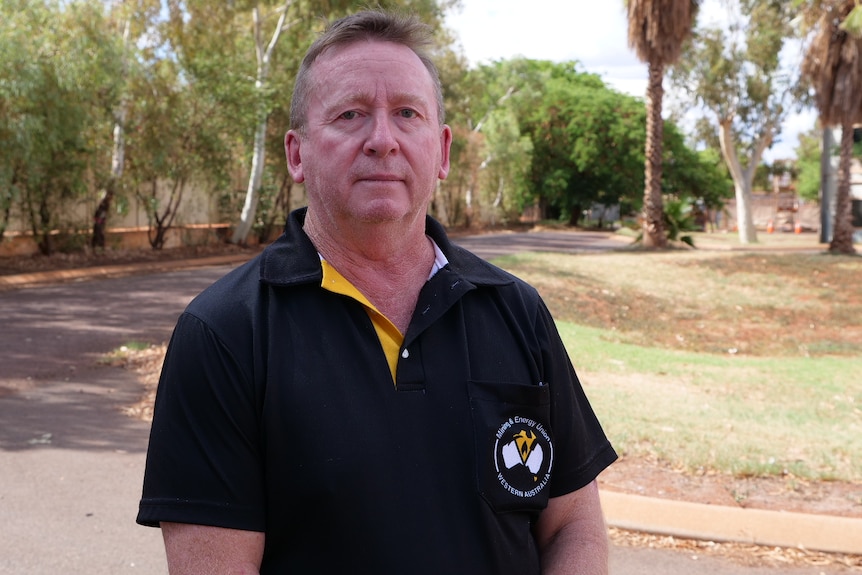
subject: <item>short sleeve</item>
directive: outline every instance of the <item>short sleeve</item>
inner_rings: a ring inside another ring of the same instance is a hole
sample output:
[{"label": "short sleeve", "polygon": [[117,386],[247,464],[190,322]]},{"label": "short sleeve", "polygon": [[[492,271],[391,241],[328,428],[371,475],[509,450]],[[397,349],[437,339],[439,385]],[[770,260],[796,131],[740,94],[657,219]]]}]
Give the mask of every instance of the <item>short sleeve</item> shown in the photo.
[{"label": "short sleeve", "polygon": [[599,473],[616,460],[617,455],[605,434],[587,398],[551,315],[544,303],[539,303],[537,332],[543,356],[544,376],[551,392],[551,423],[557,448],[550,493],[552,497],[560,496],[584,487],[597,477]]},{"label": "short sleeve", "polygon": [[200,524],[247,530],[263,531],[265,527],[264,482],[258,410],[252,382],[233,351],[200,319],[187,312],[180,317],[168,348],[157,392],[142,495],[137,522],[144,525],[156,526],[162,521]]}]

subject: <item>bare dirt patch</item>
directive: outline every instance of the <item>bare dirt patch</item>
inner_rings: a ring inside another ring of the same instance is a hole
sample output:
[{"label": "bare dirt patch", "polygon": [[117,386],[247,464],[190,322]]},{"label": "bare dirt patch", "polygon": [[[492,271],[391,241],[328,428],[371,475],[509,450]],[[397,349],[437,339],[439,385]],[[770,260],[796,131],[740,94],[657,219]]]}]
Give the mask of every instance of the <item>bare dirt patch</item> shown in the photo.
[{"label": "bare dirt patch", "polygon": [[673,500],[734,507],[831,515],[862,518],[862,483],[831,481],[810,481],[790,475],[780,476],[737,477],[729,474],[706,470],[694,473],[672,468],[662,461],[638,457],[624,456],[599,476],[602,489]]},{"label": "bare dirt patch", "polygon": [[[555,318],[604,329],[612,328],[633,344],[709,353],[726,353],[732,349],[749,356],[858,355],[862,349],[862,289],[862,259],[814,254],[773,254],[717,252],[691,252],[691,257],[677,254],[618,254],[579,259],[577,267],[567,267],[567,260],[550,255],[508,263],[506,268],[539,288]],[[713,291],[700,291],[709,285]]]}]

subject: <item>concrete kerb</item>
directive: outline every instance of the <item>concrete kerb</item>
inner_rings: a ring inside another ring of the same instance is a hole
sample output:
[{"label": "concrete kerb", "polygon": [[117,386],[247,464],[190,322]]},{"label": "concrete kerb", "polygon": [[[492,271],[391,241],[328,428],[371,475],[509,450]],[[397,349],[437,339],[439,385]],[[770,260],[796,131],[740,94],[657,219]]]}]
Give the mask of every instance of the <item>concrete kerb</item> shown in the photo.
[{"label": "concrete kerb", "polygon": [[745,543],[858,555],[862,554],[862,519],[856,518],[720,506],[653,498],[604,490],[600,493],[608,526],[634,531],[709,541]]},{"label": "concrete kerb", "polygon": [[0,276],[0,291],[53,283],[127,276],[144,273],[156,273],[174,270],[243,263],[252,257],[256,254],[235,254],[205,257],[185,260],[172,260],[100,266],[63,270],[27,273]]},{"label": "concrete kerb", "polygon": [[[731,542],[806,549],[816,551],[862,555],[862,519],[845,517],[738,508],[694,503],[647,497],[604,490],[600,494],[608,526],[633,531],[693,539],[721,542]],[[235,263],[241,263],[249,258],[249,254],[236,254],[227,256],[217,256],[181,261],[152,262],[95,267],[79,269],[0,276],[0,291],[56,282],[112,277]]]}]

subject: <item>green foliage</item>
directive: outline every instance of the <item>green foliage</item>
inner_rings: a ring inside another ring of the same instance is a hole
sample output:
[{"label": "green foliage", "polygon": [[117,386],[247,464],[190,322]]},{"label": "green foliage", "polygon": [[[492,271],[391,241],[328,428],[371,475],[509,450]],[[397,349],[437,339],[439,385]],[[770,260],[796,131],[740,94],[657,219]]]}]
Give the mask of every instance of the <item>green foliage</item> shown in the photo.
[{"label": "green foliage", "polygon": [[[257,60],[254,47],[252,9],[260,6],[262,31],[270,30],[283,2],[272,0],[213,3],[207,0],[176,0],[164,6],[156,0],[107,5],[97,0],[51,0],[40,3],[11,0],[0,6],[0,59],[0,230],[10,217],[27,216],[34,232],[46,238],[44,250],[50,250],[50,231],[68,224],[78,230],[87,222],[64,222],[60,216],[71,203],[92,202],[111,175],[111,134],[119,102],[125,103],[125,172],[117,188],[116,208],[127,211],[135,200],[146,210],[156,238],[173,222],[184,188],[191,184],[216,198],[234,198],[250,165],[252,135],[262,116],[267,121],[266,167],[261,186],[264,209],[254,224],[265,227],[278,220],[286,174],[282,150],[293,78],[304,50],[324,24],[317,16],[336,17],[360,6],[360,2],[294,2],[265,84],[255,86]],[[441,25],[444,8],[454,2],[397,0],[385,4],[418,10],[439,32],[440,45],[434,50],[444,83],[450,124],[453,128],[452,172],[434,200],[456,221],[463,213],[468,189],[486,222],[511,221],[534,202],[547,208],[549,215],[573,222],[594,203],[639,209],[643,187],[645,118],[643,102],[610,89],[597,76],[583,73],[575,62],[556,63],[521,59],[497,62],[469,71],[462,57],[449,47],[447,32]],[[670,122],[665,124],[663,193],[669,198],[694,198],[706,206],[719,205],[728,188],[726,176],[712,159],[690,150],[678,129]],[[131,40],[124,47],[122,31],[127,22]]]},{"label": "green foliage", "polygon": [[[248,169],[253,133],[261,118],[272,118],[267,180],[282,181],[286,174],[281,146],[294,75],[304,51],[323,26],[322,16],[334,18],[365,5],[355,1],[323,1],[246,0],[222,3],[205,0],[178,0],[165,3],[155,0],[108,3],[97,0],[8,0],[0,4],[0,159],[0,235],[10,218],[26,220],[47,253],[53,249],[51,231],[68,224],[77,229],[86,228],[91,222],[65,222],[61,216],[71,206],[95,201],[111,177],[112,133],[120,108],[129,111],[124,126],[126,139],[125,174],[116,186],[118,206],[124,209],[139,196],[154,226],[169,225],[168,213],[175,213],[177,198],[152,197],[152,181],[160,191],[193,177],[196,186],[218,195],[230,188],[228,174],[235,179]],[[257,61],[254,43],[253,8],[260,8],[262,36],[271,33],[281,7],[290,6],[289,29],[284,32],[273,55],[268,81],[256,87]],[[383,7],[410,6],[440,30],[444,7],[454,4],[451,0],[394,1],[380,3]]]},{"label": "green foliage", "polygon": [[502,214],[504,220],[514,220],[522,210],[528,182],[530,160],[532,159],[533,144],[529,137],[521,134],[517,118],[511,108],[495,109],[488,117],[485,132],[485,139],[487,154],[486,171],[482,190],[488,204],[494,209]]},{"label": "green foliage", "polygon": [[682,135],[674,123],[665,122],[663,154],[664,158],[662,189],[663,195],[675,198],[692,198],[705,208],[712,210],[721,209],[726,199],[733,196],[733,183],[718,151],[712,148],[696,151],[687,146]]},{"label": "green foliage", "polygon": [[[461,171],[479,174],[477,188],[483,191],[483,202],[504,206],[504,212],[514,213],[537,203],[546,208],[548,217],[576,222],[583,211],[595,204],[606,205],[621,204],[636,211],[641,203],[644,180],[645,110],[641,100],[617,92],[606,86],[598,76],[581,72],[575,62],[557,63],[516,59],[481,66],[466,73],[459,90],[462,106],[449,116],[455,135],[453,146],[453,172],[447,188],[465,184],[458,177]],[[663,193],[671,197],[694,198],[707,207],[718,207],[733,189],[727,174],[714,154],[695,152],[686,145],[685,139],[673,122],[666,122],[663,147],[664,168]]]},{"label": "green foliage", "polygon": [[522,132],[522,116],[532,108],[547,74],[534,62],[520,58],[483,65],[468,71],[463,60],[453,53],[447,53],[440,66],[447,107],[447,122],[453,129],[453,140],[451,153],[452,170],[448,179],[440,187],[442,192],[436,202],[445,204],[445,210],[438,205],[438,212],[445,211],[450,223],[454,223],[465,211],[466,194],[469,189],[477,196],[472,199],[486,212],[486,219],[493,220],[499,216],[505,220],[515,218],[532,197],[527,186],[533,145],[529,137]]},{"label": "green foliage", "polygon": [[862,35],[862,5],[857,4],[841,24],[840,28],[858,37]]},{"label": "green foliage", "polygon": [[815,128],[810,131],[799,136],[799,145],[796,149],[798,174],[797,187],[797,193],[803,199],[815,201],[819,199],[821,184],[821,150],[822,134],[821,130]]},{"label": "green foliage", "polygon": [[672,70],[671,76],[674,87],[686,95],[687,110],[692,99],[699,104],[707,121],[699,124],[699,140],[716,148],[719,126],[728,125],[730,129],[726,153],[739,158],[743,169],[750,168],[752,177],[762,151],[780,131],[781,124],[795,96],[794,89],[798,83],[798,70],[783,68],[779,56],[783,47],[792,35],[791,19],[795,14],[787,3],[764,0],[741,0],[730,5],[736,7],[728,27],[697,27],[682,59]]},{"label": "green foliage", "polygon": [[684,235],[684,232],[696,231],[700,229],[696,224],[692,205],[688,200],[671,199],[664,202],[664,221],[668,240],[681,241],[693,247],[694,247],[694,238],[690,235]]},{"label": "green foliage", "polygon": [[595,203],[610,205],[633,198],[643,190],[643,153],[645,138],[645,112],[641,101],[608,89],[597,76],[578,72],[575,63],[553,64],[545,62],[537,64],[546,68],[550,76],[535,107],[521,120],[525,130],[533,139],[534,157],[531,169],[532,194],[552,208],[563,218],[575,223],[583,210]]},{"label": "green foliage", "polygon": [[155,250],[163,247],[167,232],[173,224],[187,186],[194,181],[197,185],[208,184],[215,190],[228,185],[231,160],[231,141],[225,137],[230,131],[218,109],[220,102],[196,82],[185,80],[175,62],[163,59],[152,68],[152,74],[139,80],[145,84],[136,87],[136,92],[141,95],[129,104],[129,134],[127,138],[127,177],[136,193],[139,203],[144,207],[150,227],[150,243]]},{"label": "green foliage", "polygon": [[68,2],[8,2],[0,5],[0,59],[5,63],[0,70],[0,134],[3,142],[0,157],[0,182],[6,202],[17,201],[20,214],[25,218],[43,253],[49,254],[54,250],[52,232],[62,224],[60,213],[87,192],[87,172],[96,168],[94,158],[102,141],[100,134],[110,120],[109,107],[119,92],[113,74],[118,67],[119,53],[107,30],[100,7],[96,2]]}]

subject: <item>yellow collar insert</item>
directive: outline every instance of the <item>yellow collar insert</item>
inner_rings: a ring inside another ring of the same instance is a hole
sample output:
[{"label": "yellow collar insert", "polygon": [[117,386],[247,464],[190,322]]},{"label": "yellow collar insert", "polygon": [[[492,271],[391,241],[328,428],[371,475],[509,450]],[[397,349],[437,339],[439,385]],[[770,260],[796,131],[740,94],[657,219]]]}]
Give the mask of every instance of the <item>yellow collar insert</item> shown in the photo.
[{"label": "yellow collar insert", "polygon": [[323,274],[321,285],[326,290],[352,298],[363,305],[371,320],[377,334],[387,360],[394,384],[396,380],[396,371],[399,353],[404,337],[393,323],[376,308],[361,292],[331,265],[325,260],[321,259]]}]

